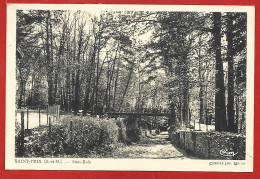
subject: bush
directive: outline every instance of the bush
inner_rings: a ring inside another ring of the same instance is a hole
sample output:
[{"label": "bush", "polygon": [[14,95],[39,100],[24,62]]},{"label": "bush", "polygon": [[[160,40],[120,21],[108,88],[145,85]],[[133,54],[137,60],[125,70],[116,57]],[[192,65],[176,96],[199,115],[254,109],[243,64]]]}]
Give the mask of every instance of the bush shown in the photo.
[{"label": "bush", "polygon": [[[39,137],[35,138],[32,143],[27,145],[27,152],[33,156],[38,156],[42,157],[47,156],[58,156],[65,155],[82,156],[92,154],[106,155],[108,153],[112,150],[112,144],[116,143],[118,139],[118,127],[115,120],[111,119],[110,120],[94,118],[86,117],[72,116],[68,116],[63,119],[63,125],[56,125],[51,127],[51,133],[48,132],[48,128],[46,127],[43,133],[40,134]],[[70,121],[72,121],[72,126],[70,125]]]},{"label": "bush", "polygon": [[51,132],[50,134],[46,127],[46,130],[36,138],[35,138],[30,146],[30,143],[27,147],[27,151],[29,151],[25,153],[29,153],[34,156],[42,156],[40,157],[48,156],[52,156],[52,155],[56,156],[64,154],[65,151],[68,145],[67,146],[66,140],[68,136],[67,134],[67,130],[65,125],[60,126],[56,125],[51,127]]},{"label": "bush", "polygon": [[137,118],[134,116],[130,116],[125,119],[126,132],[127,140],[127,141],[132,142],[138,142],[140,140],[140,136],[139,134],[140,132],[138,127]]},{"label": "bush", "polygon": [[83,118],[80,122],[74,119],[73,124],[76,123],[76,124],[73,128],[71,143],[72,151],[75,151],[87,154],[93,151],[95,151],[100,154],[101,153],[105,153],[111,150],[111,144],[115,143],[117,142],[118,128],[114,120],[110,120],[91,118],[85,119],[87,118]]},{"label": "bush", "polygon": [[128,141],[126,134],[126,127],[124,121],[124,119],[118,119],[116,122],[116,123],[118,127],[118,142],[127,143]]}]

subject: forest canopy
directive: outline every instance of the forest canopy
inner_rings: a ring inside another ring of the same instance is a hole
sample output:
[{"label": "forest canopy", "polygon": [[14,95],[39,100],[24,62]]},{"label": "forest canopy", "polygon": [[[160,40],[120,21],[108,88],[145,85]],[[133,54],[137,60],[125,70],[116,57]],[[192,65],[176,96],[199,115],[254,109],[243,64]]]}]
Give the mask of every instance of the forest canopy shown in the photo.
[{"label": "forest canopy", "polygon": [[171,111],[172,117],[169,123],[171,125],[189,127],[192,120],[198,120],[203,124],[215,123],[216,131],[244,132],[246,103],[247,23],[247,13],[228,12],[184,12],[162,11],[101,11],[93,14],[87,11],[47,10],[18,10],[16,21],[16,71],[17,85],[16,104],[17,108],[28,107],[32,109],[37,108],[43,108],[48,105],[60,105],[62,111],[78,113],[81,109],[84,116],[88,113],[97,115],[112,111],[121,112],[138,111],[144,109],[163,109]]}]

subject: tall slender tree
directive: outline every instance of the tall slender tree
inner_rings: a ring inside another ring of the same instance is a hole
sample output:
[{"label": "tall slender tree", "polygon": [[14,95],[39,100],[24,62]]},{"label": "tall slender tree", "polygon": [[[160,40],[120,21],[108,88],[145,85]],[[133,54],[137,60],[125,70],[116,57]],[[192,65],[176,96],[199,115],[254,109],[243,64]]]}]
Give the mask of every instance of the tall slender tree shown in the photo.
[{"label": "tall slender tree", "polygon": [[218,131],[226,131],[227,129],[226,111],[225,98],[224,74],[223,71],[223,62],[221,54],[221,13],[219,12],[213,12],[213,33],[214,45],[216,64],[215,85],[216,85],[215,102],[215,130]]}]

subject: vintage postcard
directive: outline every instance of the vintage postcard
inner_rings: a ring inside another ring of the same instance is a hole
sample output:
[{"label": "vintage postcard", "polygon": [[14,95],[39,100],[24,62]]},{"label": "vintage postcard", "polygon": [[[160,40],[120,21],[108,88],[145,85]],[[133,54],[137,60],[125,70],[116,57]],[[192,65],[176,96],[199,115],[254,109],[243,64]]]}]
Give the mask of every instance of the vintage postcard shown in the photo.
[{"label": "vintage postcard", "polygon": [[6,151],[5,166],[7,170],[100,170],[133,171],[210,171],[253,172],[254,81],[254,46],[255,8],[251,6],[206,6],[184,5],[100,5],[80,4],[76,5],[56,4],[8,4],[7,9],[6,107]]}]

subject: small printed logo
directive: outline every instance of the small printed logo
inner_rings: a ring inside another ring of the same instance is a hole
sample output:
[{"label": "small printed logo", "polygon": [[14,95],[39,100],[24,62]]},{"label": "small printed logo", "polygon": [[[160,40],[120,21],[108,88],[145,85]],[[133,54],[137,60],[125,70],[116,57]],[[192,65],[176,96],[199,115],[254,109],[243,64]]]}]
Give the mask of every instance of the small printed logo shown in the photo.
[{"label": "small printed logo", "polygon": [[233,157],[239,153],[237,151],[236,153],[233,151],[227,151],[223,149],[224,150],[220,150],[220,155],[225,156],[233,156]]}]

